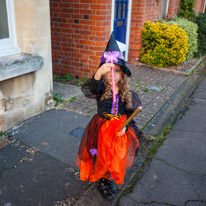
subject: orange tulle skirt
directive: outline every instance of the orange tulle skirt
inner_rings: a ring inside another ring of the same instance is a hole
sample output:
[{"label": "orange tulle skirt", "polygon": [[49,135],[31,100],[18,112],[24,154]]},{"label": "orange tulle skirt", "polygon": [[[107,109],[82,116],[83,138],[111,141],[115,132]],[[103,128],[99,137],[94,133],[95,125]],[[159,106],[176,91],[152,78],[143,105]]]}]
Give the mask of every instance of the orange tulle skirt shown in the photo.
[{"label": "orange tulle skirt", "polygon": [[[105,120],[107,119],[102,118],[97,115],[94,117],[85,131],[80,146],[76,161],[76,165],[80,168],[80,179],[84,181],[90,180],[90,182],[94,182],[101,178],[113,179],[118,184],[122,184],[124,179],[126,168],[132,165],[133,160],[135,153],[135,151],[139,145],[139,141],[135,134],[135,130],[130,126],[122,137],[117,135],[118,130],[122,124],[126,121],[127,117],[126,115],[122,115],[119,119]],[[95,149],[97,150],[96,154],[91,154],[90,149]]]}]

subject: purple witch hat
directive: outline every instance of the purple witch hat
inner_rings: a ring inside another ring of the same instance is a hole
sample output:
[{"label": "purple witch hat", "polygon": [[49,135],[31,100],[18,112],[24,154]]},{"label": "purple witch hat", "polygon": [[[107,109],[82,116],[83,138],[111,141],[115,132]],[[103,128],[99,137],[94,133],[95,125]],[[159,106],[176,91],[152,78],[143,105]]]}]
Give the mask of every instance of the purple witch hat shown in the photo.
[{"label": "purple witch hat", "polygon": [[111,53],[113,58],[113,63],[121,66],[123,70],[123,72],[129,76],[131,76],[131,73],[127,66],[125,65],[125,61],[123,56],[116,41],[115,37],[114,32],[112,32],[109,40],[104,53],[102,57],[101,58],[99,67],[101,67],[102,64],[111,62],[110,59]]}]

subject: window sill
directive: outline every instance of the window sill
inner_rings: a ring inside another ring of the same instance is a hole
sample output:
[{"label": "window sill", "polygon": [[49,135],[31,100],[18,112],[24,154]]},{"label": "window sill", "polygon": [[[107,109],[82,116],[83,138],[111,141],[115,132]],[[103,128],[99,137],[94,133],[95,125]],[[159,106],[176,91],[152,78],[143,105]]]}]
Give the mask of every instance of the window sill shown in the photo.
[{"label": "window sill", "polygon": [[[1,47],[0,52],[0,58],[3,57],[16,54],[20,54],[21,50],[19,47],[5,48],[4,49],[2,45]],[[1,39],[0,42],[2,44]]]},{"label": "window sill", "polygon": [[12,55],[4,57],[0,57],[0,81],[2,81],[19,76],[32,72],[38,70],[42,69],[43,65],[43,57],[39,56],[33,56],[28,54],[24,54],[22,53],[20,54]]}]

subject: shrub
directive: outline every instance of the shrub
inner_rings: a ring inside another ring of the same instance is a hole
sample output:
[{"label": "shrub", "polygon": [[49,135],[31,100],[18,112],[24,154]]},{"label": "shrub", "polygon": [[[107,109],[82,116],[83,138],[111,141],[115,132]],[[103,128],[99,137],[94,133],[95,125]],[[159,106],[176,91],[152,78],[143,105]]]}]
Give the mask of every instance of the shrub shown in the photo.
[{"label": "shrub", "polygon": [[188,40],[187,33],[176,24],[172,25],[168,25],[164,23],[156,22],[158,23],[148,22],[149,21],[145,22],[144,26],[142,30],[142,41],[143,47],[141,50],[141,61],[146,63],[150,65],[153,65],[161,67],[165,67],[178,64],[185,61],[186,55],[188,51]]},{"label": "shrub", "polygon": [[178,26],[187,32],[189,48],[188,47],[188,52],[186,56],[186,60],[188,60],[194,57],[194,52],[195,54],[198,50],[198,35],[197,31],[198,29],[198,25],[196,23],[186,20],[188,19],[179,18],[175,18],[171,21],[167,22],[165,22],[169,25],[177,24]]},{"label": "shrub", "polygon": [[195,12],[194,11],[195,0],[181,0],[180,3],[180,9],[178,13],[178,17],[183,18],[189,19],[193,17]]},{"label": "shrub", "polygon": [[206,55],[206,13],[199,13],[198,16],[194,16],[193,21],[194,22],[198,25],[198,32],[197,30],[198,36],[198,52],[194,55],[197,57],[198,57],[201,55],[199,54]]}]

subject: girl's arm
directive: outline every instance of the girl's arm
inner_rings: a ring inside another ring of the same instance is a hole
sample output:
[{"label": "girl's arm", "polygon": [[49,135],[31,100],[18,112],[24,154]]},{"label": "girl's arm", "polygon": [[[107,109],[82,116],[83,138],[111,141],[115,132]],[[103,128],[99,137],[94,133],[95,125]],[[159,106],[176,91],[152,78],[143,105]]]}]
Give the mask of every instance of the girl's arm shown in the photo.
[{"label": "girl's arm", "polygon": [[129,117],[139,106],[143,106],[142,105],[139,95],[135,92],[130,90],[131,94],[131,99],[133,100],[129,103],[125,105],[126,112]]},{"label": "girl's arm", "polygon": [[102,79],[100,80],[95,80],[94,77],[94,75],[92,78],[87,81],[87,82],[82,85],[81,89],[85,96],[88,98],[96,99],[97,95],[100,94],[103,88],[103,83]]},{"label": "girl's arm", "polygon": [[84,94],[86,97],[95,99],[96,98],[104,92],[104,85],[103,80],[102,78],[105,73],[110,72],[112,66],[114,68],[115,65],[111,63],[105,63],[96,71],[92,78],[88,80],[85,84],[82,85],[81,89]]},{"label": "girl's arm", "polygon": [[112,63],[104,63],[96,72],[94,75],[94,79],[96,80],[100,80],[104,74],[105,74],[111,71],[111,68],[115,68],[115,65]]},{"label": "girl's arm", "polygon": [[[136,93],[132,91],[130,91],[131,93],[131,97],[132,101],[128,103],[125,104],[125,108],[127,116],[128,119],[132,114],[138,107],[142,106],[141,100],[140,99],[137,93]],[[127,131],[129,126],[133,127],[135,129],[136,133],[137,137],[138,136],[142,133],[141,130],[139,130],[135,124],[135,122],[133,118],[119,133],[118,131],[118,136],[123,136],[125,132],[126,131]]]},{"label": "girl's arm", "polygon": [[[132,101],[130,105],[128,106],[127,104],[125,107],[128,118],[137,108],[137,107],[142,106],[141,99],[140,99],[138,94],[136,92],[132,91],[130,91],[131,93]],[[126,131],[127,131],[129,126],[130,126],[134,129],[136,134],[138,137],[141,143],[140,135],[141,136],[143,132],[138,127],[136,124],[135,120],[133,119],[126,127]]]},{"label": "girl's arm", "polygon": [[[141,100],[139,96],[136,92],[130,90],[131,94],[131,97],[132,101],[128,104],[125,105],[126,115],[127,113],[128,119],[134,111],[140,106],[142,106],[142,104]],[[130,126],[133,124],[134,124],[134,120],[133,120],[127,125]]]}]

